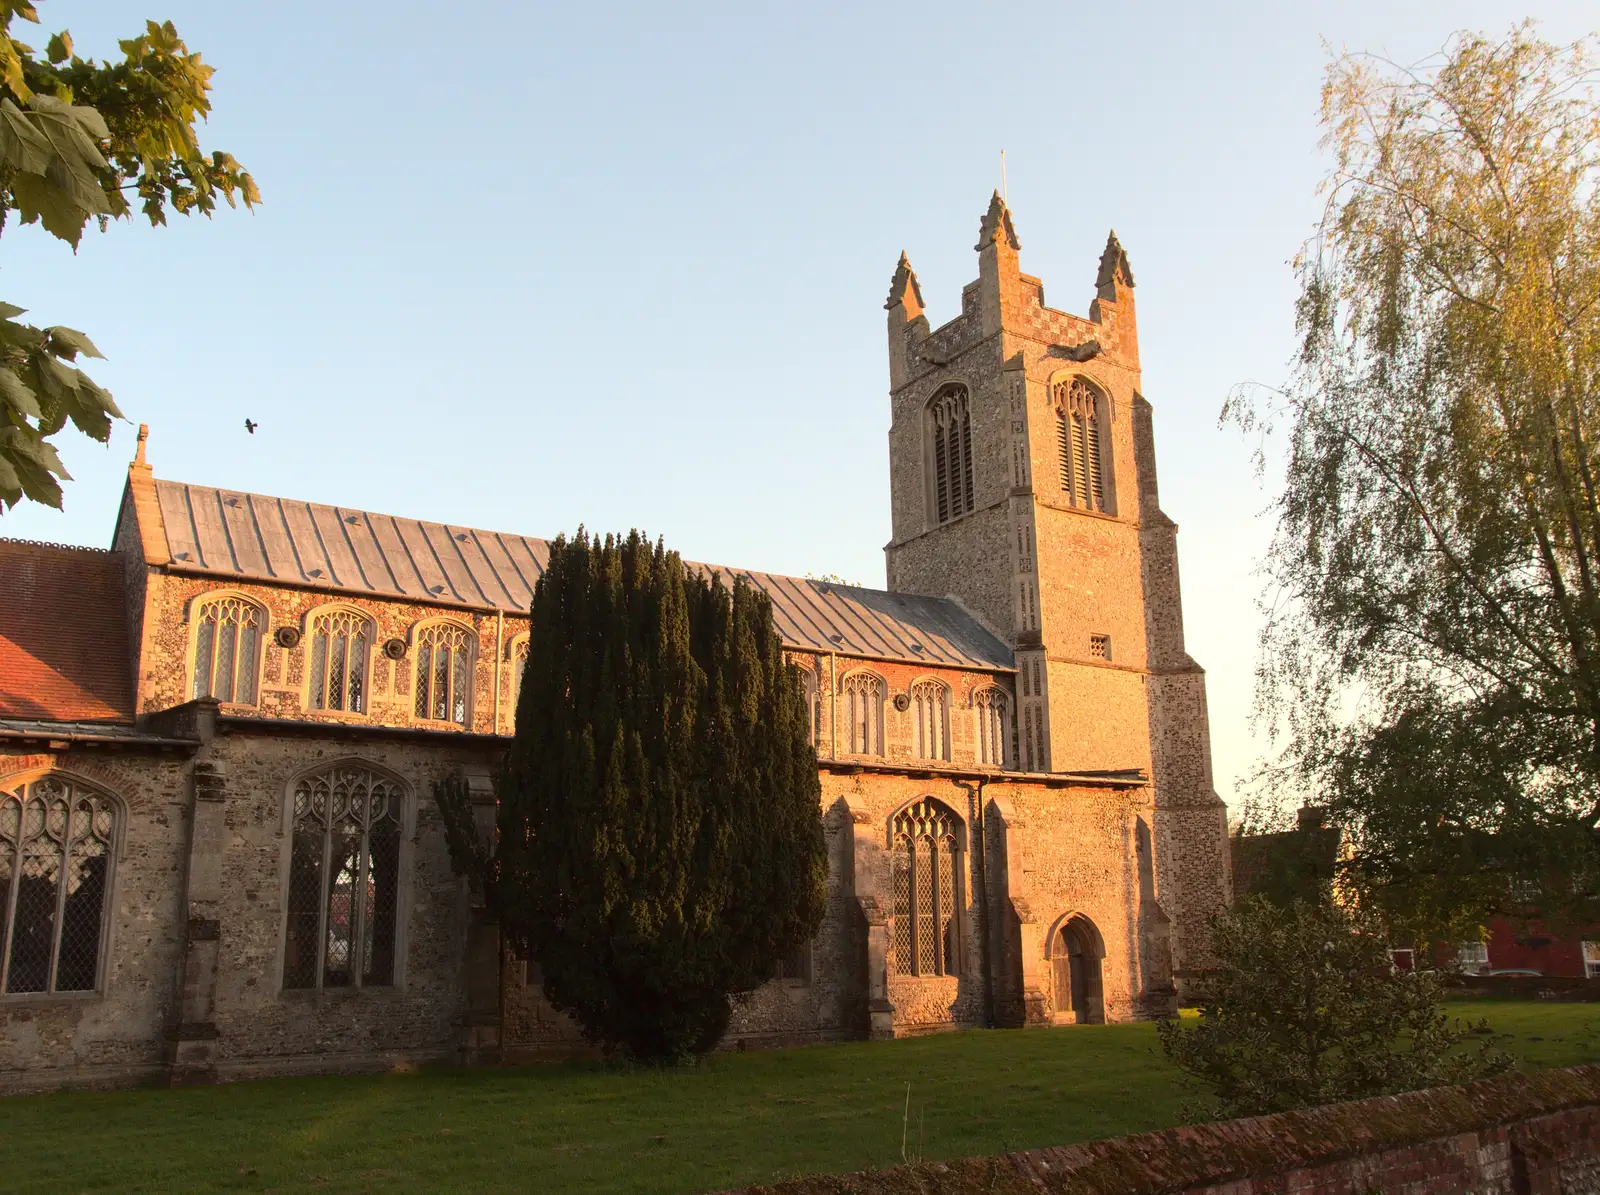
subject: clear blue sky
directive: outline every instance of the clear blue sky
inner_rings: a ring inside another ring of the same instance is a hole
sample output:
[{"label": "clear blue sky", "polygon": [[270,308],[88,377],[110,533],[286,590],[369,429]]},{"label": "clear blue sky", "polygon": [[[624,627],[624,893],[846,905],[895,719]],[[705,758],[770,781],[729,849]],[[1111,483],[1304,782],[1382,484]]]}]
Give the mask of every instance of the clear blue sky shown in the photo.
[{"label": "clear blue sky", "polygon": [[1259,581],[1251,573],[1268,534],[1246,444],[1216,418],[1234,383],[1281,378],[1292,347],[1292,257],[1317,215],[1317,99],[1327,43],[1417,60],[1462,26],[1500,32],[1526,14],[1563,42],[1600,25],[1592,3],[1061,4],[498,4],[125,2],[43,0],[36,44],[66,26],[81,53],[103,56],[147,14],[166,19],[219,70],[205,146],[230,150],[257,176],[266,205],[155,229],[125,222],[71,250],[33,229],[5,228],[0,297],[90,334],[110,359],[93,367],[129,416],[107,449],[68,434],[62,453],[74,475],[63,514],[25,506],[0,517],[0,536],[107,545],[137,422],[149,423],[156,475],[526,534],[642,526],[692,557],[788,573],[830,573],[881,586],[888,516],[883,298],[899,251],[909,251],[936,325],[955,314],[1002,146],[1026,271],[1042,277],[1050,305],[1085,314],[1106,229],[1116,227],[1137,275],[1145,392],[1154,405],[1163,506],[1178,521],[1189,649],[1208,669],[1218,789],[1226,797],[1261,748],[1248,729]]}]

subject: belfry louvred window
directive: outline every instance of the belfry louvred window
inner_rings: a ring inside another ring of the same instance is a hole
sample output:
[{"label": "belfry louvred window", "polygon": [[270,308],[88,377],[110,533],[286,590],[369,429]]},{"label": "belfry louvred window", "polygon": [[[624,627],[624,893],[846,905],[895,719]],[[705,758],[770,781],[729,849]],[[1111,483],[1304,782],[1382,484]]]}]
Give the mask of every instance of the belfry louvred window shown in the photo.
[{"label": "belfry louvred window", "polygon": [[959,975],[961,954],[959,912],[962,877],[959,819],[949,808],[928,797],[900,812],[891,826],[894,918],[893,943],[893,967],[896,974],[924,976]]},{"label": "belfry louvred window", "polygon": [[0,792],[0,992],[7,994],[89,992],[98,986],[116,831],[117,806],[112,799],[59,775],[46,775]]},{"label": "belfry louvred window", "polygon": [[1056,417],[1061,489],[1068,502],[1074,506],[1097,511],[1107,511],[1103,474],[1101,408],[1098,392],[1084,380],[1076,378],[1055,387],[1054,400]]},{"label": "belfry louvred window", "polygon": [[322,710],[364,713],[366,705],[369,649],[373,638],[371,624],[364,616],[352,610],[336,609],[317,614],[312,621],[310,683],[310,708]]},{"label": "belfry louvred window", "polygon": [[964,386],[954,385],[942,389],[930,402],[928,410],[933,479],[932,503],[935,523],[943,523],[972,511],[975,503],[974,490],[972,436],[967,391]]},{"label": "belfry louvred window", "polygon": [[469,725],[476,642],[476,637],[470,629],[455,623],[433,623],[417,631],[415,716],[421,719],[452,722],[463,727]]},{"label": "belfry louvred window", "polygon": [[293,789],[291,866],[285,932],[283,986],[287,989],[363,987],[394,983],[403,791],[398,783],[359,764],[342,762],[298,780]]},{"label": "belfry louvred window", "polygon": [[257,605],[233,594],[203,600],[197,605],[194,670],[192,696],[196,698],[211,697],[221,702],[252,705],[256,703],[261,641],[266,621],[265,612]]}]

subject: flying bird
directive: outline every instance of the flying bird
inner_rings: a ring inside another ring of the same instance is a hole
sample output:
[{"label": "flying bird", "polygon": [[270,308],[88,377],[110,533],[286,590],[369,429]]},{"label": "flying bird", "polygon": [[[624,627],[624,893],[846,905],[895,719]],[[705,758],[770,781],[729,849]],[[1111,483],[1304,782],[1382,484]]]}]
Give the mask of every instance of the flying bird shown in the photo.
[{"label": "flying bird", "polygon": [[247,418],[244,422],[247,432],[253,435],[259,424]]}]

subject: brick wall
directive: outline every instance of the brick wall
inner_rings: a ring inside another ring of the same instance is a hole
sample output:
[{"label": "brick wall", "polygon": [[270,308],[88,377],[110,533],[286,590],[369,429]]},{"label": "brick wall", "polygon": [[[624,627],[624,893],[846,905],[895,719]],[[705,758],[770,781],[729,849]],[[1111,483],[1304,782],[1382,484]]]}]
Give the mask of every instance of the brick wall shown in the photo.
[{"label": "brick wall", "polygon": [[1267,1117],[1229,1121],[1061,1147],[840,1176],[818,1176],[744,1190],[744,1195],[1038,1195],[1049,1192],[1107,1195],[1303,1193],[1307,1195],[1384,1192],[1430,1195],[1459,1192],[1520,1194],[1600,1192],[1600,1065],[1520,1074],[1460,1087],[1441,1088]]}]

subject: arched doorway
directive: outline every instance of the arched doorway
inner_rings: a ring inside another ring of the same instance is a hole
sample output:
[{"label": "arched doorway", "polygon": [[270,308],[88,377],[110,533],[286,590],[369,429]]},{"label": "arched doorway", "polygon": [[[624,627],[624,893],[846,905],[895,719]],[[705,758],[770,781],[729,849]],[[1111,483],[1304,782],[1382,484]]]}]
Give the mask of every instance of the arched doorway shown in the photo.
[{"label": "arched doorway", "polygon": [[1097,1024],[1105,1021],[1101,961],[1103,954],[1100,935],[1090,920],[1076,914],[1060,926],[1051,945],[1056,1019],[1060,1023]]}]

